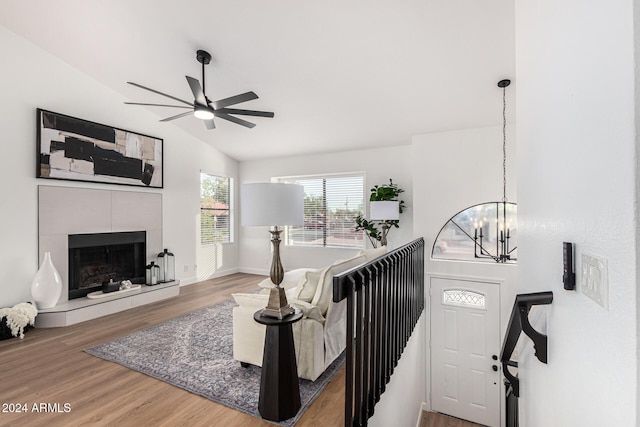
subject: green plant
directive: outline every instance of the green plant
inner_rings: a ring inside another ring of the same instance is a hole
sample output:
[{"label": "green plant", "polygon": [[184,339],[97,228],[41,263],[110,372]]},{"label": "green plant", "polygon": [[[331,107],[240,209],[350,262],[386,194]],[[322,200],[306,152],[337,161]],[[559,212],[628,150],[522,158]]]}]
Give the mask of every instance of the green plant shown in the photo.
[{"label": "green plant", "polygon": [[[399,220],[371,221],[365,219],[361,213],[355,218],[356,226],[356,231],[364,231],[375,249],[377,246],[378,242],[386,241],[386,235],[390,227],[399,228]],[[404,201],[399,199],[400,194],[405,191],[400,188],[389,178],[389,184],[379,186],[375,185],[371,190],[370,195],[370,201],[399,201],[399,213],[402,214],[405,207]],[[378,226],[382,227],[382,232],[378,230]]]}]

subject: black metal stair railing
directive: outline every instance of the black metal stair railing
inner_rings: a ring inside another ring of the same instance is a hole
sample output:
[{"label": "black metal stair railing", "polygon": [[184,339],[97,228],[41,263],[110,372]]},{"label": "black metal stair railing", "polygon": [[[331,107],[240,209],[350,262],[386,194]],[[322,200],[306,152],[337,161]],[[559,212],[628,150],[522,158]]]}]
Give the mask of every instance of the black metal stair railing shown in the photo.
[{"label": "black metal stair railing", "polygon": [[345,427],[366,426],[369,418],[373,415],[375,405],[384,391],[418,320],[425,306],[424,295],[424,240],[420,238],[363,265],[333,277],[333,301],[337,303],[347,298],[346,382],[345,399]]},{"label": "black metal stair railing", "polygon": [[518,398],[520,393],[518,376],[510,371],[510,367],[518,368],[518,362],[511,359],[522,331],[533,341],[536,358],[543,363],[547,364],[547,336],[535,330],[529,322],[528,315],[533,305],[547,305],[552,303],[554,294],[550,291],[537,293],[521,294],[516,296],[503,344],[500,357],[505,378],[506,412],[506,421],[507,427],[518,427]]}]

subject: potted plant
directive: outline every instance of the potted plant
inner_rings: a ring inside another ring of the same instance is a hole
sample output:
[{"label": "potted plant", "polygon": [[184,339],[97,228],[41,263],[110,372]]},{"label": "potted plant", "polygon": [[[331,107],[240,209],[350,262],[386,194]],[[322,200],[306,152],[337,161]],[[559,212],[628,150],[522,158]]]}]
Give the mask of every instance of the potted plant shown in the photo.
[{"label": "potted plant", "polygon": [[[364,231],[373,247],[376,249],[379,241],[383,246],[386,245],[386,235],[391,227],[399,228],[399,220],[368,220],[363,217],[362,212],[355,218],[356,226],[356,231]],[[403,201],[399,199],[400,194],[405,191],[400,188],[389,178],[389,184],[379,186],[375,185],[371,190],[369,202],[384,201],[394,201],[398,202],[399,214],[403,212],[405,206]],[[381,226],[382,232],[377,228]]]}]

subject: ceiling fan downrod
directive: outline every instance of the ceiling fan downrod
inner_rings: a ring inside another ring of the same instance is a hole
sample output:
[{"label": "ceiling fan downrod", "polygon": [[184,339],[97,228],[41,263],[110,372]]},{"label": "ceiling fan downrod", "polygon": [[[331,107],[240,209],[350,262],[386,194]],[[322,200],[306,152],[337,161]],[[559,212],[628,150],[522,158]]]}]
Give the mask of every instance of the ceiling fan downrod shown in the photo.
[{"label": "ceiling fan downrod", "polygon": [[[203,93],[206,94],[205,81],[205,65],[209,64],[211,60],[211,55],[207,52],[203,50],[197,50],[196,57],[198,62],[202,64],[202,89]],[[205,99],[206,99],[206,95],[205,95]]]}]

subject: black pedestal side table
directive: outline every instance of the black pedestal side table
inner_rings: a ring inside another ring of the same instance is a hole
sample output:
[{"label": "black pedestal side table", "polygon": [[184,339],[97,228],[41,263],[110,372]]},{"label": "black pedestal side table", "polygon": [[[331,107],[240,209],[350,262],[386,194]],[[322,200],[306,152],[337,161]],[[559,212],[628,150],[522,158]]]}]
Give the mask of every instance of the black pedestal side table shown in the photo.
[{"label": "black pedestal side table", "polygon": [[262,418],[272,421],[283,421],[296,415],[301,406],[296,358],[292,328],[292,324],[302,318],[302,313],[298,311],[281,319],[271,317],[261,316],[261,311],[254,313],[254,321],[266,325],[265,341],[262,366],[259,402],[258,408]]}]

